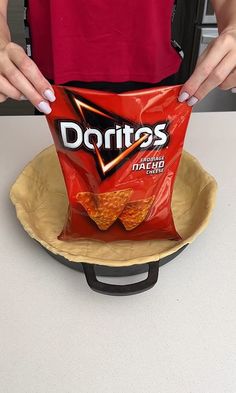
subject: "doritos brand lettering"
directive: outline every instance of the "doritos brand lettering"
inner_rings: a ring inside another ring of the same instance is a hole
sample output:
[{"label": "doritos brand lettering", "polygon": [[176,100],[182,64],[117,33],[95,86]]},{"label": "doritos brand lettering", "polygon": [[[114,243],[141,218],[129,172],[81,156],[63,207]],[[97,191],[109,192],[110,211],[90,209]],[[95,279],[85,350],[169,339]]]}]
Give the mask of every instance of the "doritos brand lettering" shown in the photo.
[{"label": "doritos brand lettering", "polygon": [[155,88],[118,94],[71,87],[55,86],[56,100],[52,105],[52,111],[47,118],[57,151],[68,194],[68,214],[64,227],[58,237],[61,240],[95,239],[105,241],[161,239],[181,239],[174,224],[171,208],[171,204],[174,182],[182,151],[183,144],[191,109],[186,103],[179,103],[177,99],[181,86]]},{"label": "doritos brand lettering", "polygon": [[168,143],[169,137],[167,130],[167,122],[155,125],[154,127],[140,127],[136,129],[127,124],[123,125],[116,124],[114,128],[111,128],[104,131],[94,128],[83,128],[81,125],[74,122],[62,120],[58,122],[58,130],[60,134],[63,145],[66,148],[74,150],[84,147],[90,150],[95,150],[94,144],[96,144],[97,148],[112,149],[121,149],[130,147],[134,142],[139,140],[143,135],[147,135],[146,139],[140,146],[140,148],[150,148],[151,146],[161,148],[165,147]]}]

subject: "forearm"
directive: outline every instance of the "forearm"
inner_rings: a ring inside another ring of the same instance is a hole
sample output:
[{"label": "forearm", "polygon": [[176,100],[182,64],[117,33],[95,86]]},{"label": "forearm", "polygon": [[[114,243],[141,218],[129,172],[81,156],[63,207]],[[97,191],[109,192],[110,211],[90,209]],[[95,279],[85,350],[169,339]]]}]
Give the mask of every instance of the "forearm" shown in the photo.
[{"label": "forearm", "polygon": [[0,48],[4,47],[10,40],[11,39],[10,34],[9,28],[7,22],[7,14],[8,0],[0,0]]},{"label": "forearm", "polygon": [[218,24],[219,33],[226,29],[236,28],[236,0],[211,0],[213,7],[215,11]]}]

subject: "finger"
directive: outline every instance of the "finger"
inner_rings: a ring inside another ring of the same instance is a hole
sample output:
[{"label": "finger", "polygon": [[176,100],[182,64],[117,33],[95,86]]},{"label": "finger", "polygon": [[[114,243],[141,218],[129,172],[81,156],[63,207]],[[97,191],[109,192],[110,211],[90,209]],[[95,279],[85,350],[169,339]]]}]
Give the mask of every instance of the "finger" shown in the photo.
[{"label": "finger", "polygon": [[51,102],[55,101],[55,95],[52,87],[48,81],[44,77],[40,71],[37,66],[26,54],[22,47],[13,43],[12,43],[8,50],[9,57],[16,66],[22,73],[31,83],[39,94]]},{"label": "finger", "polygon": [[196,64],[195,68],[200,65],[207,55],[208,55],[210,48],[209,44],[206,48],[201,54],[198,58]]},{"label": "finger", "polygon": [[204,50],[198,58],[196,63],[195,68],[201,64],[204,59],[205,59],[213,45],[216,39],[213,39]]},{"label": "finger", "polygon": [[220,89],[224,90],[228,90],[233,88],[233,90],[236,86],[236,68],[234,71],[230,73],[230,74],[219,86]]},{"label": "finger", "polygon": [[[180,91],[179,96],[178,98],[179,102],[183,102],[189,99],[190,98],[190,94],[186,92],[186,88],[185,87],[187,83],[187,81],[183,86],[181,90]],[[196,67],[198,67],[208,54],[210,47],[209,49],[209,44],[208,46],[202,53],[199,57],[196,64]]]},{"label": "finger", "polygon": [[14,66],[12,62],[8,61],[10,62],[6,62],[5,67],[3,74],[13,86],[15,86],[17,90],[21,91],[24,96],[40,111],[46,114],[48,114],[52,111],[47,101],[43,100],[43,98],[21,72]]},{"label": "finger", "polygon": [[6,101],[7,99],[7,97],[3,94],[0,93],[0,103],[2,103]]},{"label": "finger", "polygon": [[0,88],[1,94],[5,95],[7,97],[17,100],[23,100],[24,98],[21,92],[18,90],[12,85],[9,82],[4,76],[0,75]]},{"label": "finger", "polygon": [[228,47],[220,45],[220,41],[216,40],[214,45],[208,51],[206,56],[203,56],[203,59],[198,65],[195,69],[192,75],[182,87],[179,96],[179,101],[182,102],[186,100],[190,97],[195,95],[195,92],[199,89],[200,85],[204,82],[215,68],[220,61],[227,55],[228,51]]},{"label": "finger", "polygon": [[235,56],[230,53],[228,55],[223,58],[223,59],[218,65],[212,72],[207,79],[203,82],[199,88],[194,94],[187,102],[190,106],[194,105],[198,101],[203,99],[209,92],[221,84],[229,75],[234,68],[235,66],[236,60]]}]

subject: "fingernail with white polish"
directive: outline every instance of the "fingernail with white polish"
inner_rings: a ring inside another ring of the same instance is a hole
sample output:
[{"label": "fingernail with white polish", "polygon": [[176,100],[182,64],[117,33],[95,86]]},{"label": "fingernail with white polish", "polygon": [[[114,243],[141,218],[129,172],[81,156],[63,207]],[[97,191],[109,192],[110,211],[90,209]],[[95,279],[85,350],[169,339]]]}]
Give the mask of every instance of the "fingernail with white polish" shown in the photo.
[{"label": "fingernail with white polish", "polygon": [[21,95],[19,99],[20,100],[27,100],[27,98],[23,95]]},{"label": "fingernail with white polish", "polygon": [[199,100],[197,100],[199,99],[193,96],[187,101],[187,103],[190,107],[191,106],[195,105]]},{"label": "fingernail with white polish", "polygon": [[187,92],[185,92],[181,93],[182,94],[178,97],[178,101],[180,102],[183,102],[187,100],[190,96]]},{"label": "fingernail with white polish", "polygon": [[49,89],[45,90],[43,94],[45,98],[49,100],[50,102],[54,102],[56,99],[55,94],[54,96],[54,92]]},{"label": "fingernail with white polish", "polygon": [[48,103],[47,103],[43,101],[39,103],[37,107],[37,109],[45,114],[47,114],[51,113],[52,110]]},{"label": "fingernail with white polish", "polygon": [[234,88],[232,88],[231,91],[232,93],[236,93],[236,87]]}]

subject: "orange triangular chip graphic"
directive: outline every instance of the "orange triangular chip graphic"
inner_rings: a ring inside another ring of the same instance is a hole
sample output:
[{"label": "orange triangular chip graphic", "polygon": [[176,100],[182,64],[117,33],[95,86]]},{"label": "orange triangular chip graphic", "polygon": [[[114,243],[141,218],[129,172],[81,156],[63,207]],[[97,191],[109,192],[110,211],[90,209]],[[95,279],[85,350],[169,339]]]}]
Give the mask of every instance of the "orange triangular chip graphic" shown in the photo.
[{"label": "orange triangular chip graphic", "polygon": [[86,211],[88,215],[97,225],[100,230],[107,230],[117,219],[121,213],[127,203],[130,199],[132,193],[132,189],[127,189],[116,191],[97,194],[87,192],[81,192],[77,194],[77,201],[83,206]]},{"label": "orange triangular chip graphic", "polygon": [[120,220],[124,226],[127,231],[133,230],[135,228],[143,222],[146,218],[150,210],[150,208],[154,200],[154,196],[152,196],[148,198],[135,201],[129,202],[127,204],[119,217]]}]

